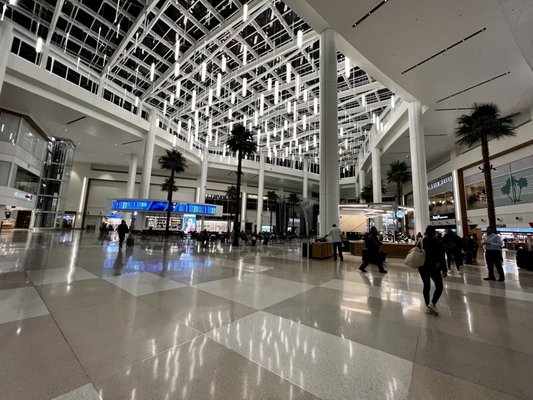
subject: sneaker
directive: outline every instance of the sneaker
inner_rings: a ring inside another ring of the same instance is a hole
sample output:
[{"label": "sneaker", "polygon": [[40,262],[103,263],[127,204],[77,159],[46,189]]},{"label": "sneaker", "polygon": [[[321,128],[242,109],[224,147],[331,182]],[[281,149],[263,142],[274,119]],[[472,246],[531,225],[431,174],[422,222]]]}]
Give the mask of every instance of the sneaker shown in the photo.
[{"label": "sneaker", "polygon": [[428,305],[427,308],[428,309],[432,312],[429,312],[433,315],[438,316],[439,314],[439,313],[435,304],[432,303]]},{"label": "sneaker", "polygon": [[425,311],[426,313],[427,314],[437,316],[438,314],[439,313],[435,314],[435,312],[428,306],[427,306]]},{"label": "sneaker", "polygon": [[379,270],[380,273],[382,273],[386,274],[388,271],[384,269]]},{"label": "sneaker", "polygon": [[497,280],[500,282],[504,282],[505,280],[505,278],[503,277],[501,277]]},{"label": "sneaker", "polygon": [[367,273],[366,269],[361,267],[359,267],[359,270],[364,273]]},{"label": "sneaker", "polygon": [[483,278],[483,280],[490,281],[494,281],[496,280],[495,277],[485,277],[487,278]]}]

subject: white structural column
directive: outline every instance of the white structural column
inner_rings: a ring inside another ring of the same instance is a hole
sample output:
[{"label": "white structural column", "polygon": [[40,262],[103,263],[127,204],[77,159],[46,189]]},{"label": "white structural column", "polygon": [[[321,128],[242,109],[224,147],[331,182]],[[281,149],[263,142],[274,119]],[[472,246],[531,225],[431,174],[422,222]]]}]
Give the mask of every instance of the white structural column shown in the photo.
[{"label": "white structural column", "polygon": [[364,200],[360,197],[362,192],[365,185],[366,184],[365,179],[366,174],[362,166],[359,167],[358,175],[358,179],[359,189],[358,196],[360,200],[360,203],[364,203]]},{"label": "white structural column", "polygon": [[3,56],[0,59],[0,93],[1,93],[5,77],[6,68],[8,60],[8,55],[10,54],[14,35],[13,32],[13,26],[11,22],[7,20],[3,20],[5,21],[0,22],[0,52]]},{"label": "white structural column", "polygon": [[382,189],[381,172],[381,163],[380,159],[381,155],[381,150],[377,147],[373,147],[371,156],[372,162],[372,174],[373,196],[373,203],[382,203],[382,192],[381,187]]},{"label": "white structural column", "polygon": [[241,224],[240,231],[243,232],[245,231],[246,221],[246,212],[247,206],[246,208],[247,202],[247,192],[242,189],[241,190],[241,195],[242,193],[241,202],[241,207],[240,222]]},{"label": "white structural column", "polygon": [[336,32],[332,29],[325,29],[320,36],[320,203],[319,207],[320,211],[320,235],[324,235],[331,228],[332,224],[339,224],[338,208],[340,195],[339,186],[338,134],[337,95],[337,59]]},{"label": "white structural column", "polygon": [[205,203],[206,191],[207,182],[208,168],[208,150],[206,146],[203,154],[201,167],[200,182],[199,187],[197,193],[197,197],[196,201],[199,203]]},{"label": "white structural column", "polygon": [[149,199],[149,193],[151,177],[156,131],[158,127],[157,123],[158,119],[156,111],[152,110],[150,114],[150,129],[147,134],[145,140],[144,157],[142,169],[142,173],[140,194],[140,198],[145,199]]},{"label": "white structural column", "polygon": [[129,198],[134,198],[134,197],[136,178],[138,159],[137,154],[133,153],[131,153],[130,158],[130,162],[128,175],[127,188],[127,192],[126,197]]},{"label": "white structural column", "polygon": [[426,227],[430,221],[429,215],[427,183],[427,174],[425,154],[425,144],[423,127],[422,122],[422,104],[418,101],[409,102],[408,109],[410,146],[411,158],[411,166],[413,190],[413,199],[415,211],[415,232],[424,232]]},{"label": "white structural column", "polygon": [[453,194],[455,214],[456,227],[457,231],[456,233],[461,237],[466,233],[463,230],[463,223],[461,209],[462,203],[464,200],[461,195],[461,191],[459,185],[458,169],[454,169],[452,172],[453,186]]},{"label": "white structural column", "polygon": [[302,195],[303,199],[308,199],[308,188],[309,170],[308,161],[305,157],[303,160],[303,186]]},{"label": "white structural column", "polygon": [[261,232],[261,229],[263,221],[263,207],[264,185],[265,164],[264,160],[266,155],[262,152],[260,155],[260,167],[258,173],[258,181],[257,204],[256,228],[257,232]]}]

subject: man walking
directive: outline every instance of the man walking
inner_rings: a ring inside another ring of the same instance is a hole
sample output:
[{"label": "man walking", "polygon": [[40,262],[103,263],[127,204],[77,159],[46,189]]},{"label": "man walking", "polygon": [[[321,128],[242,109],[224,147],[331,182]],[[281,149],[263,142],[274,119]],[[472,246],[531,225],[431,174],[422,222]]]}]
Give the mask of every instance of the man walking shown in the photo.
[{"label": "man walking", "polygon": [[117,228],[117,230],[119,237],[119,247],[122,247],[126,234],[129,232],[129,229],[125,221],[123,219],[121,223]]},{"label": "man walking", "polygon": [[334,259],[336,262],[337,258],[337,251],[339,254],[340,261],[343,261],[342,246],[342,237],[340,228],[335,224],[333,224],[331,229],[329,231],[324,237],[324,240],[327,236],[331,236],[331,239],[333,243],[333,251]]},{"label": "man walking", "polygon": [[367,251],[363,250],[363,264],[359,268],[359,270],[365,273],[367,272],[365,268],[371,263],[378,265],[379,272],[384,273],[388,273],[383,267],[383,258],[381,252],[381,242],[378,236],[379,233],[376,227],[372,226],[370,231],[365,237],[364,241],[365,243],[366,250]]},{"label": "man walking", "polygon": [[502,266],[502,250],[503,245],[501,237],[497,233],[496,229],[492,226],[487,226],[486,234],[483,238],[483,243],[485,246],[485,256],[488,272],[488,277],[483,280],[494,281],[496,280],[494,273],[494,265],[498,273],[499,277],[498,281],[503,282],[505,279],[504,272]]}]

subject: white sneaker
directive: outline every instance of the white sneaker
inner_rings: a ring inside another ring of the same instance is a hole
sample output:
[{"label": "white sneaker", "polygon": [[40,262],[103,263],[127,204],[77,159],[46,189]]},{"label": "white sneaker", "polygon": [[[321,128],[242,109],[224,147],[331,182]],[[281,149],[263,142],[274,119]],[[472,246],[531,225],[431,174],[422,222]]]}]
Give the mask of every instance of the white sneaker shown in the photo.
[{"label": "white sneaker", "polygon": [[439,313],[435,304],[432,303],[427,306],[427,309],[429,309],[431,314],[437,316],[439,315]]}]

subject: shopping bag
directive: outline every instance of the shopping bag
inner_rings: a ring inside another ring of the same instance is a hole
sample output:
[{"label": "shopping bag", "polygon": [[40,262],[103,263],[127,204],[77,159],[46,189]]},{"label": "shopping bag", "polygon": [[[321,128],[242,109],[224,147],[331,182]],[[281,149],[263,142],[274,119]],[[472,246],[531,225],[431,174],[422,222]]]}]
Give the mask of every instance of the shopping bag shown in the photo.
[{"label": "shopping bag", "polygon": [[415,246],[408,253],[403,263],[408,267],[416,269],[423,265],[425,261],[425,250],[421,248],[421,240],[419,240]]}]

